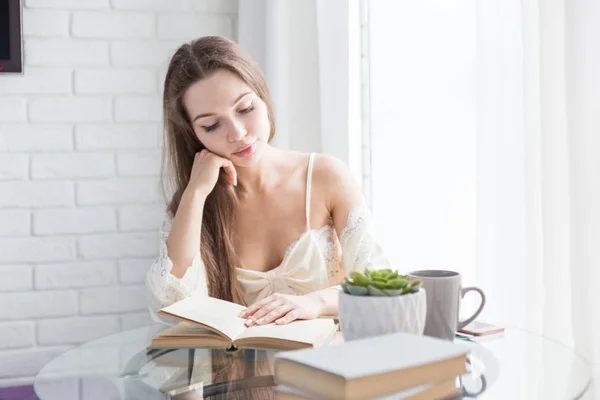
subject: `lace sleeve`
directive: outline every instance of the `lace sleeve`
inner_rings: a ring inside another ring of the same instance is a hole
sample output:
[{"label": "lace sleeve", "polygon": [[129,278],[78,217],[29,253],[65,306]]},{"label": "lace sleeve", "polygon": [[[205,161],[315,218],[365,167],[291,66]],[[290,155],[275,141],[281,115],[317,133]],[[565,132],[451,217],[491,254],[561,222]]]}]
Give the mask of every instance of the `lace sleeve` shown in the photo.
[{"label": "lace sleeve", "polygon": [[164,307],[189,296],[193,293],[197,293],[208,295],[208,290],[206,280],[206,271],[200,255],[200,250],[194,257],[184,276],[180,279],[170,273],[173,267],[173,264],[168,254],[166,243],[171,227],[172,219],[167,213],[163,220],[159,235],[159,254],[152,264],[146,276],[146,284],[150,315],[156,322],[172,323],[173,321],[162,318],[157,312],[160,308]]},{"label": "lace sleeve", "polygon": [[383,250],[372,235],[371,226],[371,216],[366,204],[364,204],[351,210],[348,216],[347,226],[345,227],[340,236],[340,243],[342,250],[342,260],[344,271],[344,276],[348,276],[352,271],[363,271],[365,267],[372,269],[377,269],[390,268],[389,262]]}]

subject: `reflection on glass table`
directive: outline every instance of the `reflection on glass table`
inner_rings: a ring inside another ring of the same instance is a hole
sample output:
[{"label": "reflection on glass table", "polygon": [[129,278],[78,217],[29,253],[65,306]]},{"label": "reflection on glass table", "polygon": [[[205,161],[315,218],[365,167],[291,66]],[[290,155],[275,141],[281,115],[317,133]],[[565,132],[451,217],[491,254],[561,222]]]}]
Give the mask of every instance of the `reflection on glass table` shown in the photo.
[{"label": "reflection on glass table", "polygon": [[[239,350],[234,352],[211,348],[152,350],[146,348],[156,333],[165,328],[163,325],[153,325],[119,333],[85,343],[67,351],[48,363],[37,376],[34,385],[35,393],[40,400],[69,400],[182,399],[266,399],[273,398],[273,380],[272,371],[274,350],[256,349]],[[469,373],[462,375],[456,382],[462,393],[458,398],[467,399],[592,399],[591,374],[588,363],[570,349],[549,339],[515,328],[507,328],[504,333],[478,342],[456,338],[471,348],[467,366]]]}]

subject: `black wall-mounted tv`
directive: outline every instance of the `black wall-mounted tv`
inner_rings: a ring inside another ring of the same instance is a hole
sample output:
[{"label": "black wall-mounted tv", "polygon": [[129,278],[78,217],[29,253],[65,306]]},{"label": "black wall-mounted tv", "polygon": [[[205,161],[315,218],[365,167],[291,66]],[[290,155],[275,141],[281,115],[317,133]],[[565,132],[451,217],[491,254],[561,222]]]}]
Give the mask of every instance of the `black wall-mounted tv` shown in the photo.
[{"label": "black wall-mounted tv", "polygon": [[22,19],[22,11],[21,0],[0,0],[0,73],[23,73]]}]

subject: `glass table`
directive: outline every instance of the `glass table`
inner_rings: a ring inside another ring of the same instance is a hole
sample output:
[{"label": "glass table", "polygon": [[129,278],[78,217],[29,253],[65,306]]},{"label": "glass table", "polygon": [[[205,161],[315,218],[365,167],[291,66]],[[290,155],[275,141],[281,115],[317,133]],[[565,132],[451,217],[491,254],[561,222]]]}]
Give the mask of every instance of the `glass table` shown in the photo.
[{"label": "glass table", "polygon": [[[84,343],[65,352],[44,366],[35,379],[34,390],[39,400],[88,400],[171,399],[175,400],[200,399],[273,399],[272,361],[276,350],[256,349],[245,349],[234,351],[207,348],[158,350],[148,350],[147,346],[156,333],[164,329],[165,325],[153,325],[123,332]],[[467,368],[469,372],[456,379],[461,393],[457,399],[592,399],[591,371],[587,362],[567,347],[549,339],[515,328],[507,328],[504,333],[476,341],[457,336],[456,341],[471,347]],[[334,341],[342,341],[339,332]]]}]

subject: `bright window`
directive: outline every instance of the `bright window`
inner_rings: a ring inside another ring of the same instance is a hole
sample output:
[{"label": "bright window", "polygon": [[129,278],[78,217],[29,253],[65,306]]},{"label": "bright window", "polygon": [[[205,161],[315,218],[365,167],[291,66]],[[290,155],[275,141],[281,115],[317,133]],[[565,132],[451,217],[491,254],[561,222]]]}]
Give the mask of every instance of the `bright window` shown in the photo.
[{"label": "bright window", "polygon": [[370,151],[370,171],[365,175],[369,181],[363,187],[371,187],[370,200],[381,241],[394,265],[403,270],[426,269],[452,269],[464,274],[464,283],[474,279],[476,255],[476,183],[475,29],[476,5],[475,0],[422,0],[418,1],[370,1],[368,5],[368,59],[369,105],[366,118],[369,122],[369,139],[364,144]]}]

